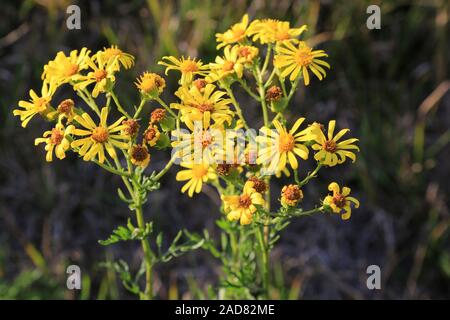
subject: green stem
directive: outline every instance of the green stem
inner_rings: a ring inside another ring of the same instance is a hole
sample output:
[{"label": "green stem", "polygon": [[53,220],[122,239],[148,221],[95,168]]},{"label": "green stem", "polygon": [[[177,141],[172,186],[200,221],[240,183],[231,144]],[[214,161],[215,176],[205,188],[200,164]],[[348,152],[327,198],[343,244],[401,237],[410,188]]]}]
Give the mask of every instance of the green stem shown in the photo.
[{"label": "green stem", "polygon": [[160,97],[156,97],[155,100],[162,106],[174,117],[176,118],[177,116],[171,108],[170,110],[170,108]]},{"label": "green stem", "polygon": [[239,78],[239,82],[242,88],[253,98],[257,101],[259,102],[260,100],[259,96],[254,93],[244,80],[240,79]]},{"label": "green stem", "polygon": [[124,109],[121,105],[115,93],[111,90],[109,93],[113,99],[118,109],[122,114],[128,118],[132,118],[131,117]]},{"label": "green stem", "polygon": [[[141,241],[141,245],[143,249],[144,254],[145,270],[145,287],[144,292],[142,298],[146,300],[151,300],[153,297],[153,253],[150,247],[149,241],[145,238]],[[139,228],[144,229],[145,226],[142,209],[142,205],[138,204],[135,209],[137,222]]]},{"label": "green stem", "polygon": [[138,107],[133,117],[133,119],[137,119],[142,110],[144,105],[145,105],[146,100],[144,99],[142,99],[139,106]]},{"label": "green stem", "polygon": [[166,165],[154,178],[155,181],[157,181],[161,179],[168,171],[174,163],[174,158],[171,158],[169,162]]},{"label": "green stem", "polygon": [[300,187],[304,185],[309,182],[309,180],[317,176],[318,171],[319,171],[322,166],[322,164],[321,163],[317,163],[317,165],[314,171],[309,174],[308,175],[306,178],[299,183],[298,184]]},{"label": "green stem", "polygon": [[269,275],[269,260],[268,249],[264,240],[263,234],[263,230],[260,226],[255,224],[257,237],[259,244],[261,248],[262,258],[261,269],[262,267],[262,273],[263,295],[263,299],[268,299],[269,297],[269,280],[270,282]]},{"label": "green stem", "polygon": [[96,104],[90,97],[89,93],[85,91],[87,90],[85,89],[81,90],[79,90],[77,91],[78,95],[82,98],[91,109],[100,117],[100,112],[97,105]]},{"label": "green stem", "polygon": [[235,108],[236,112],[243,123],[244,127],[247,129],[249,129],[248,125],[243,115],[242,110],[233,93],[230,87],[228,86],[223,86],[227,92]]}]

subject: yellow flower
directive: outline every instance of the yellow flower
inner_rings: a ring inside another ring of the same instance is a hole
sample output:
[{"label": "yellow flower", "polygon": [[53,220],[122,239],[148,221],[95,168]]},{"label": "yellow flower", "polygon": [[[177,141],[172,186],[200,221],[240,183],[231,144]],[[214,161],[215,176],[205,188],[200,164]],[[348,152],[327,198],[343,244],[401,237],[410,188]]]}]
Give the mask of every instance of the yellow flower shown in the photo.
[{"label": "yellow flower", "polygon": [[246,65],[250,65],[258,55],[260,50],[256,47],[248,45],[237,45],[237,52],[239,59],[240,62],[245,64]]},{"label": "yellow flower", "polygon": [[142,144],[136,144],[131,147],[129,151],[129,154],[131,161],[134,165],[139,166],[145,169],[148,165],[150,160],[150,155],[146,146]]},{"label": "yellow flower", "polygon": [[356,160],[356,156],[353,150],[359,151],[359,147],[353,144],[359,140],[354,138],[338,142],[341,137],[351,130],[347,129],[342,129],[334,136],[336,121],[334,120],[329,122],[328,129],[328,135],[326,137],[320,125],[316,123],[312,125],[310,130],[315,133],[315,142],[312,146],[312,149],[318,151],[313,158],[325,165],[332,166],[343,163],[346,159],[346,157],[351,158],[353,162]]},{"label": "yellow flower", "polygon": [[148,143],[150,147],[151,147],[155,146],[160,137],[160,132],[157,126],[150,124],[148,128],[145,131],[143,136],[143,140],[147,143]]},{"label": "yellow flower", "polygon": [[[116,64],[118,69],[120,68],[120,63],[126,69],[130,69],[134,64],[134,56],[128,53],[123,52],[121,49],[119,49],[117,45],[112,45],[112,46],[108,48],[104,48],[104,50],[99,52],[103,59],[103,61],[107,62],[111,59],[113,59],[115,64]],[[98,55],[94,57],[94,61],[98,56]]]},{"label": "yellow flower", "polygon": [[208,70],[208,66],[202,64],[201,60],[191,59],[189,56],[187,59],[182,56],[180,60],[172,56],[166,56],[161,59],[169,61],[167,62],[163,61],[159,61],[158,64],[166,66],[165,74],[167,75],[169,70],[179,70],[181,73],[180,85],[187,85],[191,83],[194,75],[204,75],[204,71]]},{"label": "yellow flower", "polygon": [[185,87],[181,87],[175,94],[181,99],[181,103],[171,103],[172,108],[181,110],[181,119],[192,132],[194,129],[194,121],[203,121],[203,128],[207,129],[209,126],[211,118],[217,126],[219,126],[226,122],[230,125],[234,114],[229,107],[231,100],[227,98],[223,98],[225,92],[214,89],[217,87],[212,84],[208,84],[201,91],[196,86],[192,86],[189,90]]},{"label": "yellow flower", "polygon": [[261,148],[258,157],[258,164],[268,165],[268,171],[274,173],[285,170],[287,163],[295,170],[298,168],[298,162],[296,158],[296,155],[306,160],[308,157],[309,151],[303,143],[314,139],[315,135],[308,128],[298,132],[297,131],[305,118],[299,118],[289,131],[276,120],[273,123],[276,130],[272,130],[266,127],[261,128],[261,132],[264,133],[256,138]]},{"label": "yellow flower", "polygon": [[300,189],[298,185],[291,184],[283,187],[282,190],[280,203],[285,207],[294,206],[298,205],[296,204],[303,199],[303,193],[301,189]]},{"label": "yellow flower", "polygon": [[121,133],[121,130],[125,130],[125,126],[121,124],[125,117],[122,117],[112,124],[108,126],[107,122],[108,112],[108,108],[104,107],[101,111],[100,122],[97,126],[88,113],[84,113],[80,116],[76,114],[74,120],[81,125],[85,129],[73,129],[73,135],[84,137],[71,143],[71,148],[79,148],[78,153],[83,156],[83,160],[88,161],[95,159],[98,155],[98,161],[102,164],[105,160],[105,149],[111,158],[117,158],[115,147],[122,149],[128,149],[128,143],[123,141],[129,141],[130,137]]},{"label": "yellow flower", "polygon": [[150,98],[157,97],[162,93],[166,85],[165,80],[157,74],[153,73],[145,72],[136,80],[135,84],[139,90],[143,95],[148,95]]},{"label": "yellow flower", "polygon": [[53,159],[53,150],[57,158],[61,159],[65,159],[65,153],[70,147],[70,143],[66,136],[72,133],[74,126],[70,125],[66,129],[59,121],[54,128],[49,131],[45,131],[42,138],[35,139],[35,145],[42,143],[46,143],[45,150],[47,151],[46,156],[46,161],[50,163]]},{"label": "yellow flower", "polygon": [[217,46],[217,50],[224,46],[245,40],[246,36],[246,32],[249,22],[249,18],[247,14],[245,14],[240,22],[233,25],[230,29],[223,33],[216,33],[216,40],[219,44]]},{"label": "yellow flower", "polygon": [[335,182],[331,182],[328,187],[328,190],[333,192],[333,195],[327,195],[323,202],[325,206],[329,206],[334,213],[341,214],[341,219],[345,220],[349,219],[351,215],[351,204],[353,203],[354,207],[357,208],[359,207],[359,201],[355,198],[349,196],[351,189],[347,187],[343,187],[341,192],[339,185]]},{"label": "yellow flower", "polygon": [[49,81],[54,82],[59,85],[65,83],[72,81],[76,75],[78,75],[80,71],[85,69],[88,67],[87,63],[87,59],[89,59],[90,50],[86,48],[82,48],[78,54],[78,50],[74,50],[70,52],[69,56],[66,56],[63,51],[58,52],[54,60],[48,62],[48,64],[44,66],[44,70],[42,74],[42,79]]},{"label": "yellow flower", "polygon": [[306,24],[298,28],[290,28],[289,22],[272,19],[264,19],[262,20],[256,20],[252,22],[248,30],[248,35],[253,37],[253,41],[258,41],[262,44],[272,43],[292,39],[294,39],[303,33],[307,28]]},{"label": "yellow flower", "polygon": [[238,45],[233,47],[226,47],[224,50],[224,57],[217,56],[214,63],[210,63],[209,66],[211,70],[206,79],[209,82],[213,82],[235,74],[238,78],[242,78],[244,68],[243,64],[244,60],[239,56],[239,49]]},{"label": "yellow flower", "polygon": [[95,98],[101,93],[105,92],[111,87],[115,80],[114,73],[119,70],[116,61],[117,57],[109,60],[105,60],[101,52],[96,53],[95,62],[97,63],[94,63],[93,59],[87,59],[87,63],[93,71],[90,72],[86,75],[78,75],[74,76],[74,80],[77,81],[74,85],[75,90],[81,90],[85,88],[92,83],[95,83],[95,85],[92,92],[92,96]]},{"label": "yellow flower", "polygon": [[227,213],[227,219],[231,221],[235,221],[240,220],[240,225],[246,225],[251,223],[253,219],[253,215],[257,210],[256,205],[264,206],[264,199],[261,193],[256,192],[253,181],[247,181],[245,184],[241,195],[222,195],[221,198],[222,199],[225,213]]},{"label": "yellow flower", "polygon": [[75,115],[74,108],[75,108],[73,99],[64,99],[66,100],[61,101],[56,110],[49,112],[47,115],[48,118],[54,120],[58,115],[58,121],[63,120],[61,119],[66,118],[68,123],[72,122],[73,119]]},{"label": "yellow flower", "polygon": [[306,43],[302,41],[299,42],[298,46],[294,45],[293,41],[284,41],[276,47],[277,53],[274,58],[274,66],[281,70],[281,77],[285,78],[290,75],[289,80],[294,81],[298,76],[302,75],[304,80],[304,85],[309,85],[310,81],[309,70],[316,75],[319,80],[321,80],[326,77],[326,71],[322,66],[330,68],[330,64],[318,58],[329,56],[322,50],[314,50],[306,45]]},{"label": "yellow flower", "polygon": [[182,187],[181,192],[183,193],[187,191],[190,198],[195,193],[201,193],[203,183],[205,183],[209,180],[214,180],[218,178],[214,170],[207,164],[180,163],[182,167],[186,168],[186,170],[182,170],[177,173],[176,178],[177,181],[187,181],[187,183]]},{"label": "yellow flower", "polygon": [[22,127],[25,128],[34,115],[39,114],[44,115],[52,109],[50,105],[51,100],[54,93],[56,89],[55,83],[44,80],[41,90],[41,96],[37,95],[34,90],[29,90],[30,101],[25,101],[21,100],[18,104],[24,110],[16,109],[12,112],[16,116],[20,116],[20,120],[22,121]]}]

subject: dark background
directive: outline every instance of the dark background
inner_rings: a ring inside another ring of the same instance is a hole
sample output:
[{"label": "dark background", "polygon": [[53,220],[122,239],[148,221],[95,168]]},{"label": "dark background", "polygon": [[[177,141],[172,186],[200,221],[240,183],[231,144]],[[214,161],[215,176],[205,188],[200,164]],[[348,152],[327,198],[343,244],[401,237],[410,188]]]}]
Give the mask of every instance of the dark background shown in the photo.
[{"label": "dark background", "polygon": [[[309,122],[336,119],[340,128],[349,127],[360,140],[359,161],[320,171],[320,178],[312,181],[305,189],[305,208],[311,207],[325,194],[328,183],[334,181],[350,186],[362,205],[347,222],[327,215],[298,219],[287,228],[272,256],[275,280],[281,290],[274,290],[274,298],[309,299],[371,299],[450,298],[449,214],[450,122],[449,65],[449,2],[444,0],[426,1],[255,1],[221,0],[199,1],[75,1],[81,8],[81,30],[67,30],[65,10],[71,1],[2,1],[0,23],[0,298],[62,298],[101,299],[132,298],[122,287],[114,272],[100,266],[101,262],[124,258],[135,272],[142,256],[138,243],[124,243],[109,247],[101,247],[96,240],[106,238],[114,227],[125,224],[130,212],[115,194],[120,180],[92,164],[78,160],[72,153],[66,160],[46,164],[43,147],[34,147],[34,141],[49,125],[34,118],[25,131],[11,114],[20,99],[28,99],[28,89],[40,90],[42,66],[60,50],[67,52],[86,46],[95,51],[114,43],[136,56],[136,67],[120,74],[118,84],[120,97],[127,106],[138,103],[138,95],[132,82],[144,70],[163,72],[156,63],[164,55],[188,55],[201,57],[207,63],[215,58],[215,33],[224,31],[246,13],[252,18],[270,17],[290,21],[292,26],[309,25],[306,37],[328,52],[332,68],[324,81],[314,80],[308,88],[297,93],[290,109],[289,120],[306,115]],[[150,194],[145,214],[169,240],[182,227],[198,232],[205,227],[214,235],[219,234],[214,222],[219,216],[217,194],[209,187],[193,201],[180,193],[181,183],[175,182],[176,167],[163,178],[161,190]],[[205,252],[196,251],[155,269],[157,298],[202,298],[208,286],[217,284],[220,271],[218,262]],[[70,264],[79,264],[83,274],[83,290],[75,293],[65,289],[65,268]],[[372,292],[366,288],[366,266],[378,264],[382,272],[382,290]],[[243,95],[237,94],[253,128],[262,125],[260,109]],[[382,30],[368,30],[366,9],[369,4],[380,4],[382,13]],[[168,152],[154,152],[150,170],[160,170],[168,159]],[[172,103],[177,80],[168,76],[164,100]],[[313,164],[308,161],[301,174],[305,174]],[[282,181],[272,186],[276,196]]]}]

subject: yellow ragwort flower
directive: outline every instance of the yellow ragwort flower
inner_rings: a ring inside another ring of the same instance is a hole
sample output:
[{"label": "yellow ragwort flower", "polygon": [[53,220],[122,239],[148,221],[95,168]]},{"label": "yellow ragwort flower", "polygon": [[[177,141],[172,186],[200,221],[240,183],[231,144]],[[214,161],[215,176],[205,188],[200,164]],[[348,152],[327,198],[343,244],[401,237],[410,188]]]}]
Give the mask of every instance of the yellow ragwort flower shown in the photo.
[{"label": "yellow ragwort flower", "polygon": [[129,154],[132,164],[145,168],[147,167],[150,161],[150,155],[147,148],[144,144],[136,144],[131,147],[129,151]]},{"label": "yellow ragwort flower", "polygon": [[248,45],[237,45],[237,54],[239,58],[239,62],[240,62],[247,66],[251,65],[259,53],[259,49],[257,47]]},{"label": "yellow ragwort flower", "polygon": [[125,150],[129,148],[127,143],[130,139],[129,135],[125,135],[120,132],[126,128],[121,122],[126,118],[122,117],[112,124],[108,126],[107,122],[108,112],[108,108],[104,107],[101,111],[100,122],[97,126],[88,113],[83,113],[81,116],[77,115],[73,119],[85,129],[79,129],[77,128],[73,130],[73,135],[84,137],[70,143],[72,148],[79,148],[78,153],[83,156],[83,160],[88,161],[95,159],[98,155],[98,161],[102,164],[105,160],[105,149],[111,158],[117,158],[115,147]]},{"label": "yellow ragwort flower", "polygon": [[225,213],[227,213],[227,219],[231,221],[235,221],[239,220],[241,225],[246,225],[251,223],[253,219],[253,215],[257,210],[256,205],[263,206],[265,202],[262,194],[255,190],[253,181],[247,181],[245,184],[241,195],[222,195],[221,198],[222,199]]},{"label": "yellow ragwort flower", "polygon": [[336,120],[329,121],[327,137],[325,135],[320,124],[315,123],[309,128],[315,135],[315,143],[312,145],[312,149],[318,151],[313,158],[325,165],[332,166],[343,163],[346,159],[346,157],[350,158],[353,162],[356,160],[356,156],[353,150],[359,151],[359,147],[353,144],[359,140],[354,138],[338,142],[341,137],[351,130],[347,129],[342,129],[334,136]]},{"label": "yellow ragwort flower", "polygon": [[67,57],[63,51],[58,52],[54,60],[49,61],[47,65],[44,66],[44,70],[42,74],[42,79],[50,82],[54,82],[58,85],[72,81],[76,75],[78,75],[80,71],[85,69],[88,67],[87,60],[91,51],[86,48],[82,48],[78,54],[78,50],[72,50]]},{"label": "yellow ragwort flower", "polygon": [[224,49],[224,57],[217,56],[214,63],[209,63],[210,71],[206,79],[209,82],[213,82],[224,78],[228,76],[235,75],[239,78],[242,78],[243,74],[244,67],[243,63],[246,61],[242,57],[238,56],[240,51],[238,46],[230,47],[229,46]]},{"label": "yellow ragwort flower", "polygon": [[306,24],[298,28],[290,28],[290,23],[286,21],[281,21],[273,19],[264,19],[262,20],[256,20],[251,23],[248,31],[248,35],[252,37],[253,41],[258,41],[262,44],[274,43],[276,42],[294,39],[301,35],[307,28]]},{"label": "yellow ragwort flower", "polygon": [[190,198],[195,193],[200,193],[202,189],[203,183],[213,180],[217,179],[217,176],[213,168],[206,164],[181,163],[180,165],[187,169],[181,170],[177,173],[176,178],[177,181],[187,181],[187,183],[182,187],[181,192],[183,193],[187,191]]},{"label": "yellow ragwort flower", "polygon": [[56,89],[55,83],[44,80],[41,90],[41,96],[38,96],[34,90],[30,90],[29,93],[31,99],[28,101],[21,100],[18,104],[24,110],[16,109],[12,111],[15,116],[19,116],[22,123],[22,127],[26,127],[28,123],[33,117],[34,115],[39,114],[43,116],[47,114],[50,111],[52,111],[50,104],[52,97]]},{"label": "yellow ragwort flower", "polygon": [[72,99],[66,99],[62,101],[61,101],[56,110],[52,111],[51,111],[46,115],[49,119],[53,120],[57,117],[59,122],[60,121],[64,118],[66,118],[68,123],[72,122],[75,115],[75,110],[74,112],[75,107],[74,102]]},{"label": "yellow ragwort flower", "polygon": [[322,50],[313,50],[302,41],[300,41],[296,46],[293,41],[284,41],[275,47],[277,52],[274,58],[274,66],[281,70],[281,77],[285,78],[289,76],[290,81],[296,80],[298,76],[303,76],[304,84],[309,85],[310,81],[309,70],[320,80],[326,77],[326,71],[322,66],[330,68],[330,64],[318,58],[329,56]]},{"label": "yellow ragwort flower", "polygon": [[86,88],[89,84],[96,83],[92,91],[92,96],[95,98],[101,93],[105,92],[112,87],[112,85],[115,81],[115,73],[120,69],[116,62],[117,57],[111,59],[105,60],[101,52],[96,53],[95,62],[97,63],[94,63],[93,59],[87,59],[87,63],[93,71],[90,72],[86,75],[78,75],[74,76],[74,80],[77,81],[74,85],[74,89],[78,90]]},{"label": "yellow ragwort flower", "polygon": [[181,119],[192,132],[194,129],[194,121],[203,121],[203,129],[207,129],[209,127],[211,118],[217,126],[221,126],[224,122],[231,123],[234,113],[230,110],[229,105],[232,101],[228,98],[224,98],[225,92],[219,90],[215,90],[216,86],[212,84],[207,84],[201,91],[195,86],[193,86],[189,89],[181,86],[175,94],[181,99],[181,103],[172,103],[170,108],[179,109],[182,113]]},{"label": "yellow ragwort flower", "polygon": [[151,147],[155,146],[160,137],[160,132],[157,126],[152,124],[150,124],[143,134],[143,140],[147,143],[148,143],[150,147]]},{"label": "yellow ragwort flower", "polygon": [[136,86],[139,90],[144,96],[148,96],[150,98],[158,97],[163,91],[166,85],[164,78],[154,73],[144,72],[137,80],[135,83]]},{"label": "yellow ragwort flower", "polygon": [[341,192],[339,185],[335,182],[331,182],[328,187],[328,190],[333,192],[333,195],[326,196],[323,202],[324,205],[330,207],[333,212],[338,214],[342,214],[341,217],[344,221],[350,218],[352,209],[351,206],[353,202],[355,208],[359,208],[359,201],[355,198],[349,196],[351,189],[347,187],[343,187]]},{"label": "yellow ragwort flower", "polygon": [[217,49],[238,42],[245,41],[247,28],[249,23],[249,19],[248,14],[245,14],[240,22],[233,25],[226,32],[222,33],[216,33],[216,40],[219,44],[217,45]]},{"label": "yellow ragwort flower", "polygon": [[[112,46],[108,48],[104,48],[103,51],[99,51],[99,53],[102,57],[104,62],[108,62],[112,58],[115,64],[118,69],[120,68],[120,64],[126,69],[130,69],[134,64],[134,56],[119,49],[117,45],[112,45]],[[94,60],[97,59],[98,55],[94,56]]]},{"label": "yellow ragwort flower", "polygon": [[283,207],[293,207],[297,205],[299,201],[303,200],[303,193],[299,186],[297,185],[291,184],[283,187],[281,193],[281,197],[280,201]]},{"label": "yellow ragwort flower", "polygon": [[35,145],[42,143],[46,143],[45,150],[47,151],[46,156],[46,161],[50,163],[53,159],[53,150],[57,158],[61,159],[65,159],[65,153],[70,147],[70,143],[66,136],[72,133],[74,126],[70,124],[66,129],[62,123],[58,122],[55,127],[51,130],[43,132],[43,138],[39,138],[35,139]]},{"label": "yellow ragwort flower", "polygon": [[[181,73],[180,85],[189,85],[192,81],[194,75],[204,75],[204,71],[208,70],[208,65],[204,65],[200,60],[196,60],[195,58],[191,59],[189,56],[187,59],[182,56],[180,60],[172,56],[166,56],[162,58],[162,60],[157,63],[166,67],[165,74],[167,75],[169,70],[179,70]],[[168,62],[162,61],[164,60]]]},{"label": "yellow ragwort flower", "polygon": [[298,156],[305,160],[308,158],[309,150],[303,143],[314,139],[315,136],[309,128],[296,132],[305,119],[300,117],[289,131],[277,120],[274,121],[275,130],[271,130],[270,128],[264,127],[260,130],[263,134],[256,138],[261,148],[261,149],[258,155],[258,163],[267,166],[270,172],[275,172],[284,171],[288,163],[295,171],[298,167],[298,162],[295,156]]}]

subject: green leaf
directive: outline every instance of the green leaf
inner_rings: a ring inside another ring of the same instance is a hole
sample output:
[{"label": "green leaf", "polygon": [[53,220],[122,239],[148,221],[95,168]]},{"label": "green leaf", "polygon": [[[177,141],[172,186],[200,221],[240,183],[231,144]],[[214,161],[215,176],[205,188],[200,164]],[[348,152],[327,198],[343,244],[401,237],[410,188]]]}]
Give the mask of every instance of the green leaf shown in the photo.
[{"label": "green leaf", "polygon": [[166,115],[160,122],[161,129],[165,132],[168,132],[174,130],[176,122],[174,118],[170,116]]},{"label": "green leaf", "polygon": [[155,146],[159,149],[164,149],[170,146],[170,139],[168,135],[164,133],[161,133],[159,137],[158,141],[157,141]]}]

